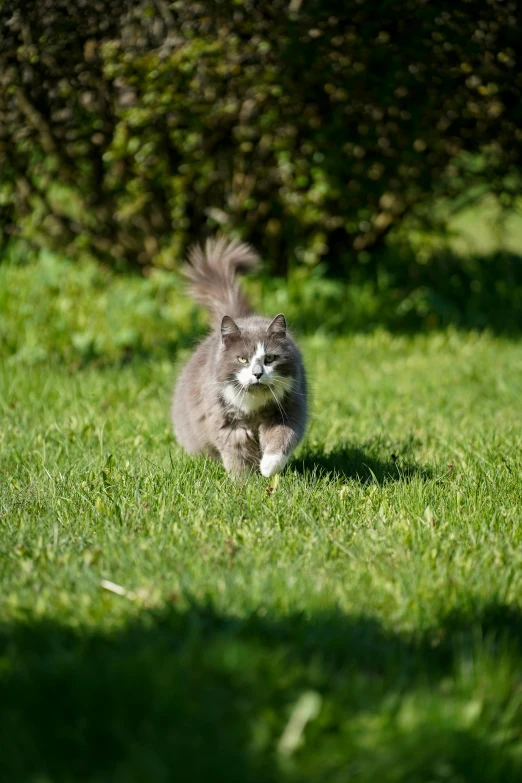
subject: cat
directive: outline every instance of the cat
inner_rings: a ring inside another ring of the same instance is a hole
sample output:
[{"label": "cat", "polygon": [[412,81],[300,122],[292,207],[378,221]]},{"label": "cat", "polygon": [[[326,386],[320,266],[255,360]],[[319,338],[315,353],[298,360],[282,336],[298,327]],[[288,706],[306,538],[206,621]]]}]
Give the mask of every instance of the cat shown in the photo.
[{"label": "cat", "polygon": [[203,247],[196,245],[190,249],[184,273],[190,282],[189,294],[211,314],[213,330],[196,349],[181,372],[175,388],[172,410],[174,432],[177,440],[186,452],[206,454],[221,461],[227,472],[235,475],[258,468],[263,476],[269,477],[281,471],[304,434],[307,420],[307,386],[304,367],[298,347],[288,332],[285,316],[281,313],[271,320],[253,313],[249,302],[238,283],[237,276],[256,268],[260,260],[251,246],[239,240],[208,239]]}]

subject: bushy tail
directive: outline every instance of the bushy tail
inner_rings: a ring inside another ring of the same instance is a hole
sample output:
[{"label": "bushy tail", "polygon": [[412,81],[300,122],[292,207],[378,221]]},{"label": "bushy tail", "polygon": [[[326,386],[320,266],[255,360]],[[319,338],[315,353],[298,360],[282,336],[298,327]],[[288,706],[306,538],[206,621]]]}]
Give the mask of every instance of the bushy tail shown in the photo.
[{"label": "bushy tail", "polygon": [[190,248],[188,255],[188,264],[184,267],[183,272],[190,282],[189,292],[195,300],[209,311],[215,324],[219,324],[224,314],[233,317],[248,315],[251,311],[250,303],[240,287],[237,277],[255,268],[259,262],[259,257],[250,245],[235,239],[207,239],[205,246],[195,245]]}]

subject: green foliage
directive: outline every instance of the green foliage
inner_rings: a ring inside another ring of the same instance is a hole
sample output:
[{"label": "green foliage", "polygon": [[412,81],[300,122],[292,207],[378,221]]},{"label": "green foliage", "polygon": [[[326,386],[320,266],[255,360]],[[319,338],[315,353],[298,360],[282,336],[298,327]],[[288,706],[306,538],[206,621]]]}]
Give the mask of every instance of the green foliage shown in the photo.
[{"label": "green foliage", "polygon": [[0,222],[4,240],[18,235],[39,246],[60,248],[72,257],[94,255],[112,263],[129,263],[138,267],[175,265],[190,240],[221,227],[255,241],[278,273],[285,273],[291,263],[314,265],[323,258],[333,273],[345,272],[357,255],[371,248],[414,207],[440,193],[448,195],[483,186],[508,198],[518,191],[522,138],[522,76],[515,63],[520,30],[514,2],[489,2],[393,0],[384,3],[338,0],[315,2],[233,0],[189,2],[98,0],[32,0],[20,11],[17,0],[5,0],[0,11]]},{"label": "green foliage", "polygon": [[[161,269],[151,269],[147,276],[123,276],[91,260],[78,265],[44,250],[30,263],[11,258],[0,265],[0,355],[17,364],[66,364],[71,371],[85,366],[125,363],[134,357],[165,358],[194,343],[206,328],[206,317],[185,294],[178,275]],[[354,331],[372,331],[382,326],[396,331],[424,330],[451,325],[511,333],[522,330],[522,264],[520,258],[500,251],[487,257],[474,254],[458,257],[447,249],[433,249],[427,263],[419,263],[419,254],[393,247],[381,255],[375,278],[367,280],[363,271],[359,280],[348,284],[328,278],[325,264],[310,270],[303,267],[292,270],[286,280],[263,277],[244,281],[258,310],[272,315],[282,311],[298,334],[331,336]]]},{"label": "green foliage", "polygon": [[137,355],[170,356],[181,346],[191,343],[204,327],[203,315],[182,292],[179,277],[161,270],[152,270],[148,278],[122,277],[92,261],[78,264],[57,257],[44,250],[33,264],[9,262],[0,266],[0,355],[11,356],[13,361],[27,365],[42,362],[64,362],[73,370],[88,363],[100,364],[126,360]]},{"label": "green foliage", "polygon": [[[176,357],[86,368],[72,373],[59,364],[0,361],[0,734],[0,770],[9,782],[162,783],[174,779],[187,782],[332,783],[354,779],[367,783],[481,783],[485,780],[518,783],[522,778],[522,722],[520,676],[522,660],[521,386],[522,362],[519,344],[507,340],[450,331],[412,338],[379,334],[338,339],[313,338],[302,341],[313,392],[313,412],[307,441],[276,485],[256,475],[234,485],[216,463],[184,457],[172,440],[168,414]],[[13,329],[22,331],[26,313],[8,315]]]}]

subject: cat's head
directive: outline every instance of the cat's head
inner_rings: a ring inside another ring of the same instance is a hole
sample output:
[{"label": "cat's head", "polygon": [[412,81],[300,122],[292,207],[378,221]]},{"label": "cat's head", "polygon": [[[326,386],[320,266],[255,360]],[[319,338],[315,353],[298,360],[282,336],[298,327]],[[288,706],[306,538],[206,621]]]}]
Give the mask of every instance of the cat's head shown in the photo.
[{"label": "cat's head", "polygon": [[295,344],[287,334],[286,320],[284,314],[279,314],[270,322],[260,316],[255,316],[239,319],[237,324],[230,316],[224,316],[221,325],[221,352],[218,369],[218,379],[248,394],[270,397],[273,393],[278,400],[292,387],[299,369],[299,358]]}]

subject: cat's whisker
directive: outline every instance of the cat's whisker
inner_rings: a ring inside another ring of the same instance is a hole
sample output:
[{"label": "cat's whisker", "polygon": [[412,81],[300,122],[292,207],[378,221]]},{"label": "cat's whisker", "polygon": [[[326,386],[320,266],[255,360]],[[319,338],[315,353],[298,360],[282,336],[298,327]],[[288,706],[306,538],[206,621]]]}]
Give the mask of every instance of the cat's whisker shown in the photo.
[{"label": "cat's whisker", "polygon": [[283,392],[287,392],[301,396],[306,397],[306,394],[295,389],[295,385],[288,387],[285,382],[278,378],[272,378],[270,381],[269,386],[273,386],[277,390],[282,390]]},{"label": "cat's whisker", "polygon": [[283,419],[283,423],[285,420],[288,422],[288,416],[286,415],[284,410],[273,391],[269,385],[269,387],[270,391],[274,399]]},{"label": "cat's whisker", "polygon": [[295,395],[306,397],[306,395],[297,391],[292,387],[289,388],[284,382],[279,384],[271,382],[269,385],[270,390],[275,389],[276,393],[277,400],[280,404],[283,399],[289,399],[288,395]]},{"label": "cat's whisker", "polygon": [[232,385],[235,392],[233,399],[228,404],[225,409],[226,412],[238,415],[241,413],[246,395],[249,390],[249,386],[241,383],[242,382],[237,382]]},{"label": "cat's whisker", "polygon": [[[239,384],[235,384],[236,393],[232,401],[228,403],[225,407],[225,412],[231,412],[236,409],[241,408],[242,402],[246,393],[246,388]],[[243,395],[238,405],[236,401],[238,398],[243,390]]]}]

